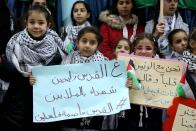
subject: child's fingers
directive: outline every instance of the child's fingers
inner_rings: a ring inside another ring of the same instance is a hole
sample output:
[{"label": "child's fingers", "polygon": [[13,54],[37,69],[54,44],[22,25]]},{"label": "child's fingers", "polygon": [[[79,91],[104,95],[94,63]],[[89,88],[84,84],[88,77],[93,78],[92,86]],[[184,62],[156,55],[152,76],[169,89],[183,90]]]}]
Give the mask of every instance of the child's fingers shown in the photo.
[{"label": "child's fingers", "polygon": [[30,75],[29,78],[29,82],[32,87],[35,83],[36,81],[36,80],[34,76],[32,75]]},{"label": "child's fingers", "polygon": [[131,79],[129,78],[128,77],[126,84],[126,88],[127,86],[130,90],[133,86],[133,84]]}]

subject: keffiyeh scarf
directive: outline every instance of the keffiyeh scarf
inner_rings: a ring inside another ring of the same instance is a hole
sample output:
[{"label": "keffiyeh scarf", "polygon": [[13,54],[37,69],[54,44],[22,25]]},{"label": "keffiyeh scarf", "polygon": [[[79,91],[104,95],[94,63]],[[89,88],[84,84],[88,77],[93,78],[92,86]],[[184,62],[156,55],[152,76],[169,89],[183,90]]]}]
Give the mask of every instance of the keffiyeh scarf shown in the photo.
[{"label": "keffiyeh scarf", "polygon": [[75,51],[69,56],[68,56],[64,63],[68,64],[79,63],[87,63],[99,61],[102,61],[109,60],[105,57],[104,57],[102,53],[98,51],[97,51],[91,56],[87,58],[88,57],[82,57],[80,56],[80,52],[79,51]]},{"label": "keffiyeh scarf", "polygon": [[79,26],[74,26],[71,24],[67,26],[65,32],[66,30],[67,36],[66,36],[74,45],[75,48],[76,46],[76,42],[78,34],[79,31],[85,27],[90,26],[92,25],[87,21],[88,22],[86,22],[83,24]]},{"label": "keffiyeh scarf", "polygon": [[196,55],[194,55],[188,51],[184,51],[183,54],[182,60],[188,64],[188,69],[191,73],[192,72],[196,74]]},{"label": "keffiyeh scarf", "polygon": [[22,73],[24,76],[28,76],[31,71],[33,67],[37,66],[46,65],[51,61],[57,52],[58,48],[58,47],[63,48],[64,45],[63,44],[62,40],[58,37],[57,33],[51,30],[48,30],[45,35],[45,36],[42,40],[38,41],[31,38],[28,33],[26,29],[24,29],[24,30],[14,35],[10,40],[7,45],[6,52],[7,59],[14,64],[18,71]]}]

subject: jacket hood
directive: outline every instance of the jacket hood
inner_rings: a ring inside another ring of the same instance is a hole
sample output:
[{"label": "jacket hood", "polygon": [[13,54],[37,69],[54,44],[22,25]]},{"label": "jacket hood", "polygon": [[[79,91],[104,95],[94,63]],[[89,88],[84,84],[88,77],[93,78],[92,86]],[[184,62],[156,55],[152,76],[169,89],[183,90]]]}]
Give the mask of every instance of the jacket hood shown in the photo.
[{"label": "jacket hood", "polygon": [[102,11],[99,16],[99,20],[102,22],[106,23],[112,27],[113,28],[120,29],[124,29],[122,28],[128,24],[133,25],[138,23],[138,18],[137,16],[133,14],[131,15],[129,20],[125,21],[120,18],[119,16],[112,14],[110,14],[108,10],[104,10],[106,11]]}]

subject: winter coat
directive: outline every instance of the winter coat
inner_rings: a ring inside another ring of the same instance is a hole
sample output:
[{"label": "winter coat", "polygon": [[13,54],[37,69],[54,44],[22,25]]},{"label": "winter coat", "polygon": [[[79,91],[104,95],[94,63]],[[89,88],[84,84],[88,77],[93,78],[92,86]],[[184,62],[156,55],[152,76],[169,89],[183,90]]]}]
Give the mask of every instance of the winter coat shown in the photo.
[{"label": "winter coat", "polygon": [[[137,16],[133,15],[131,17],[127,22],[121,20],[119,16],[109,14],[109,12],[108,11],[104,11],[100,13],[99,19],[102,23],[102,25],[100,27],[100,31],[102,35],[103,39],[102,45],[101,43],[99,50],[105,55],[103,56],[105,56],[109,58],[110,60],[116,58],[115,53],[114,55],[114,50],[117,44],[117,41],[121,38],[123,37],[123,27],[125,27],[126,25],[128,32],[128,38],[129,40],[133,33],[133,29],[134,25],[138,23],[138,19]],[[137,24],[136,33],[136,34],[140,33],[144,31],[144,29],[142,26],[138,25]],[[112,20],[107,16],[113,17],[113,20]]]}]

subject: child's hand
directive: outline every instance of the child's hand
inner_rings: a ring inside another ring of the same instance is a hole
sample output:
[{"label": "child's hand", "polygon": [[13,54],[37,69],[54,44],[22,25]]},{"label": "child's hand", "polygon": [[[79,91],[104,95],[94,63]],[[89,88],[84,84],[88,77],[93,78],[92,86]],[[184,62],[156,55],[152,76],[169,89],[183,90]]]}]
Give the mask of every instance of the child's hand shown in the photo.
[{"label": "child's hand", "polygon": [[164,23],[159,23],[156,25],[156,29],[153,35],[157,38],[161,36],[163,33],[164,35],[164,30],[165,26]]},{"label": "child's hand", "polygon": [[127,78],[126,87],[129,87],[127,88],[132,89],[133,87],[133,82],[131,78]]},{"label": "child's hand", "polygon": [[32,75],[30,75],[29,78],[29,82],[32,87],[35,83],[36,81],[36,78]]}]

